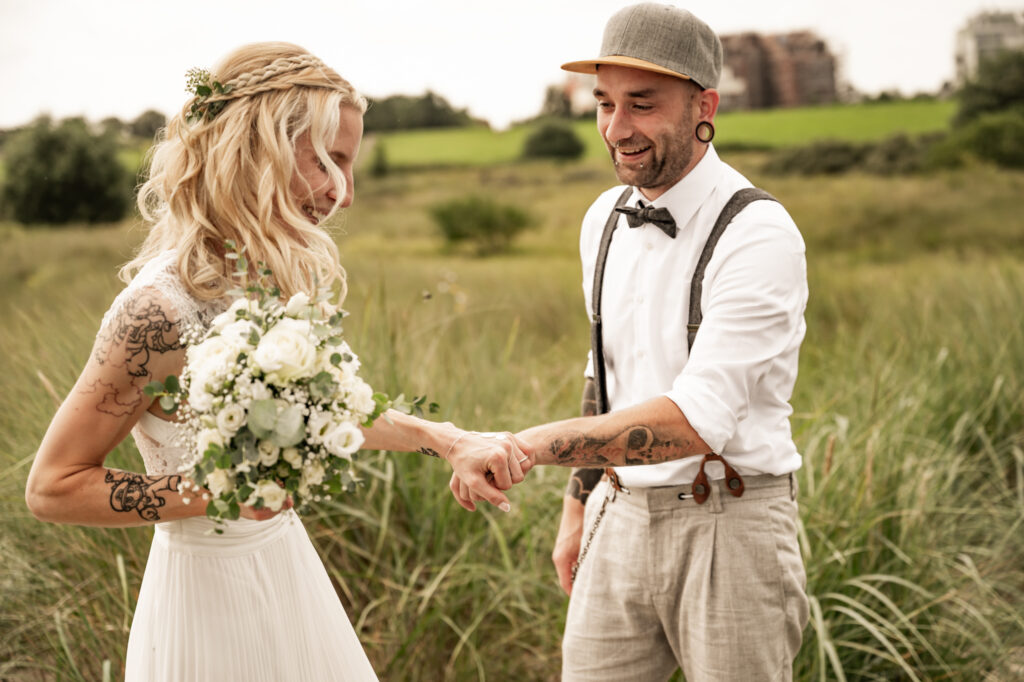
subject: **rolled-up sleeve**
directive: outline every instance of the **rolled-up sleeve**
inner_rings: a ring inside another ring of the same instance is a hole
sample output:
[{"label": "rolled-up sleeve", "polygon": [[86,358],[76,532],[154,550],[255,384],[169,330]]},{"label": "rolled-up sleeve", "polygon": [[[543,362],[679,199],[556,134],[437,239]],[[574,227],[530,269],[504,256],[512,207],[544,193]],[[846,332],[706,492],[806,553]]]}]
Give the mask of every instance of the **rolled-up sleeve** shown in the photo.
[{"label": "rolled-up sleeve", "polygon": [[805,329],[803,316],[807,300],[805,244],[783,208],[777,206],[757,212],[758,220],[744,219],[743,214],[725,231],[705,274],[702,296],[703,319],[687,362],[665,395],[675,402],[695,430],[715,452],[720,452],[737,431],[737,426],[760,400],[774,405],[787,402],[790,395],[765,395],[774,391],[790,392],[792,382],[765,381],[772,368],[795,373],[796,357]]}]

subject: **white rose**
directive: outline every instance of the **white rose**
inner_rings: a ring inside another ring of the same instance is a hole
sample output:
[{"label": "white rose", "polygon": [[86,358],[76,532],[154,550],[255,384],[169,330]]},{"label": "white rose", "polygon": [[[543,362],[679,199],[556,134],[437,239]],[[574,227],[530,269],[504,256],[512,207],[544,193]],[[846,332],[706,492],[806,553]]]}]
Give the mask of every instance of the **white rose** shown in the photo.
[{"label": "white rose", "polygon": [[358,427],[346,422],[338,424],[324,436],[323,441],[324,445],[329,452],[335,456],[348,458],[361,447],[365,440],[363,433]]},{"label": "white rose", "polygon": [[273,511],[279,511],[287,498],[287,492],[274,481],[270,480],[262,480],[257,483],[254,491],[250,497],[246,500],[245,505],[254,505],[258,498],[262,498],[264,506]]},{"label": "white rose", "polygon": [[281,453],[280,457],[286,461],[291,467],[297,470],[302,468],[302,458],[297,448],[290,447],[284,449]]},{"label": "white rose", "polygon": [[258,443],[257,447],[259,454],[260,464],[266,467],[273,467],[277,462],[280,455],[281,449],[268,440],[263,440]]},{"label": "white rose", "polygon": [[207,428],[200,431],[197,436],[196,448],[199,455],[202,456],[210,445],[213,444],[220,446],[224,445],[223,437],[218,429]]},{"label": "white rose", "polygon": [[228,325],[221,330],[220,336],[239,350],[247,350],[253,348],[250,339],[253,332],[259,333],[258,327],[248,320],[238,320]]},{"label": "white rose", "polygon": [[245,424],[246,418],[246,413],[244,408],[236,403],[229,403],[222,408],[216,415],[216,421],[218,430],[225,439],[233,437],[240,427]]},{"label": "white rose", "polygon": [[298,292],[289,299],[285,307],[285,314],[291,317],[309,317],[310,297],[304,292]]},{"label": "white rose", "polygon": [[257,366],[265,373],[270,381],[282,383],[312,375],[316,365],[316,348],[310,334],[310,325],[308,321],[283,318],[262,337],[252,357]]},{"label": "white rose", "polygon": [[233,479],[227,470],[221,469],[215,469],[206,476],[206,486],[214,497],[218,497],[222,494],[230,491],[234,489],[234,483]]},{"label": "white rose", "polygon": [[[202,413],[209,412],[213,406],[213,395],[202,388],[190,388],[188,399],[190,407],[197,412]],[[200,386],[193,376],[192,382],[192,386]]]}]

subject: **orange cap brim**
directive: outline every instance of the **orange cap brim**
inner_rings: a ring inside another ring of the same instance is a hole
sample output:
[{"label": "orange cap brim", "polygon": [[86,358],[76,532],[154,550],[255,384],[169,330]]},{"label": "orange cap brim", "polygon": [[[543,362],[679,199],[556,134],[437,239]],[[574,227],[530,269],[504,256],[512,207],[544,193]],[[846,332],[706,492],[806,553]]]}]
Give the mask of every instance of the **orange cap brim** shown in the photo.
[{"label": "orange cap brim", "polygon": [[692,80],[689,76],[672,70],[648,61],[631,57],[615,55],[611,55],[592,60],[569,62],[561,65],[561,69],[572,72],[595,74],[599,65],[612,65],[654,72],[687,80]]}]

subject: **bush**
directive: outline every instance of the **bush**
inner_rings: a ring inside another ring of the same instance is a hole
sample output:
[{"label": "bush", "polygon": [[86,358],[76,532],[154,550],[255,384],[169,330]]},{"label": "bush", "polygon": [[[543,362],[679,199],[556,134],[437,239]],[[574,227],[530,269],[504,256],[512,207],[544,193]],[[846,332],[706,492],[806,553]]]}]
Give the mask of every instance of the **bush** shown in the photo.
[{"label": "bush", "polygon": [[570,126],[560,122],[551,121],[542,124],[529,134],[525,141],[523,149],[523,156],[527,158],[543,158],[578,159],[584,152],[585,146]]},{"label": "bush", "polygon": [[836,140],[824,140],[805,146],[784,149],[775,153],[765,166],[765,171],[769,173],[810,175],[821,174],[837,174],[849,171],[861,165],[867,156],[869,149],[868,145]]},{"label": "bush", "polygon": [[468,242],[474,245],[479,254],[495,253],[506,249],[517,234],[533,223],[533,216],[514,205],[501,204],[488,197],[473,195],[462,198],[436,204],[430,208],[430,214],[439,227],[446,242],[450,245]]},{"label": "bush", "polygon": [[150,109],[141,114],[128,124],[129,132],[136,137],[147,140],[153,140],[158,132],[166,125],[166,118],[164,114],[156,110]]},{"label": "bush", "polygon": [[1024,169],[1024,114],[1015,110],[983,114],[968,124],[956,129],[944,140],[933,148],[929,154],[929,165],[933,167],[953,167],[962,165],[971,158],[990,162],[1003,167]]},{"label": "bush", "polygon": [[48,118],[42,118],[11,136],[5,146],[5,181],[0,193],[5,213],[15,220],[26,224],[41,223],[95,222],[118,221],[126,215],[132,196],[132,178],[118,161],[116,144],[109,136],[92,134],[83,119],[68,119],[55,126]]}]

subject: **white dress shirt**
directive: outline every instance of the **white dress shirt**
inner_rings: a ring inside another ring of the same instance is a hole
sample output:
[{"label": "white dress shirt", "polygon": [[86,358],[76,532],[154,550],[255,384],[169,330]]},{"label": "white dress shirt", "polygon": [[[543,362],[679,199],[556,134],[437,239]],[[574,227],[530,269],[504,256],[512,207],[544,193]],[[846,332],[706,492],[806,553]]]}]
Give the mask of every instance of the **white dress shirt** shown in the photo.
[{"label": "white dress shirt", "polygon": [[[804,242],[793,220],[777,201],[757,201],[748,205],[725,230],[706,269],[701,300],[703,318],[691,354],[687,347],[687,326],[691,280],[704,245],[721,210],[734,192],[752,184],[720,159],[711,145],[693,171],[651,203],[635,190],[626,206],[642,203],[669,209],[678,226],[674,240],[653,224],[630,228],[623,215],[612,239],[604,277],[601,311],[609,404],[614,411],[663,395],[672,400],[704,441],[742,474],[786,474],[800,468],[801,460],[791,436],[789,403],[797,373],[799,347],[805,333],[804,312],[808,296]],[[596,258],[607,217],[624,186],[605,191],[586,212],[581,233],[583,287],[589,317]],[[655,464],[615,468],[623,486],[661,486],[691,483],[698,471],[700,456]],[[711,479],[723,476],[721,465],[714,461],[704,468]],[[589,360],[585,375],[593,377],[593,357]]]}]

